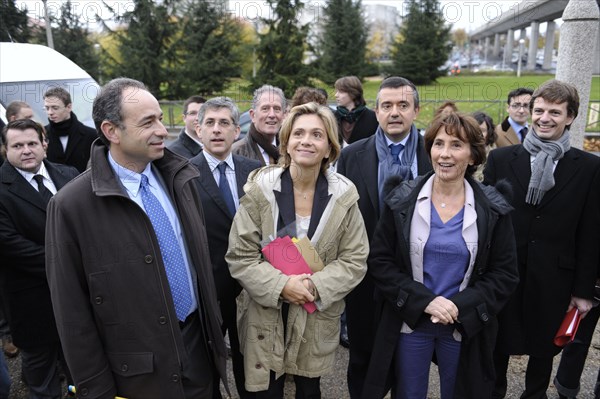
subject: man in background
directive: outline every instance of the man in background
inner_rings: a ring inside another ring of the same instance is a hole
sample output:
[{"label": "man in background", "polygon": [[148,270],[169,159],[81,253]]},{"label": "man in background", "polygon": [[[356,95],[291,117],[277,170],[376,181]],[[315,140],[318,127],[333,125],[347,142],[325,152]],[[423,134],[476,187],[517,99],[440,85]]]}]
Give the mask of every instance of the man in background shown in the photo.
[{"label": "man in background", "polygon": [[202,144],[196,132],[196,129],[198,112],[202,104],[206,102],[206,99],[200,96],[193,96],[184,101],[183,112],[183,119],[184,125],[177,139],[170,144],[168,148],[175,153],[189,159],[197,155],[202,151]]},{"label": "man in background", "polygon": [[497,138],[496,143],[497,147],[501,147],[518,144],[521,144],[526,136],[528,129],[528,120],[531,116],[529,108],[529,105],[533,91],[527,88],[518,88],[508,93],[507,105],[507,111],[509,115],[496,127]]}]

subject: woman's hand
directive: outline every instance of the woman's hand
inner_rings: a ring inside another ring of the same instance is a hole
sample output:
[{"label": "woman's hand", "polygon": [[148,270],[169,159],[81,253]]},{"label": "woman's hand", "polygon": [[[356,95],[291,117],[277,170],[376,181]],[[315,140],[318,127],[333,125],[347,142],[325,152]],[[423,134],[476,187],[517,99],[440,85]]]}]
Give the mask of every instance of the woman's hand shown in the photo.
[{"label": "woman's hand", "polygon": [[281,295],[284,299],[291,303],[298,305],[302,305],[306,303],[314,301],[314,297],[308,290],[303,283],[304,278],[305,280],[310,275],[304,274],[300,275],[292,275],[288,280],[283,288]]},{"label": "woman's hand", "polygon": [[451,301],[441,296],[438,296],[432,301],[428,304],[424,312],[431,315],[431,321],[434,323],[440,323],[445,325],[453,323],[458,320],[458,309],[455,304]]}]

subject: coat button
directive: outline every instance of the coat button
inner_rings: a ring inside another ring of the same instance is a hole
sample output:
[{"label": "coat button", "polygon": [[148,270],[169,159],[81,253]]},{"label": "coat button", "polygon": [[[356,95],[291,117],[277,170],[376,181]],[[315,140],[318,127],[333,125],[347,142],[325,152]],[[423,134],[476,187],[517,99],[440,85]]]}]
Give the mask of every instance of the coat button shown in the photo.
[{"label": "coat button", "polygon": [[403,306],[405,302],[404,299],[401,299],[397,301],[396,304],[398,307],[402,307]]},{"label": "coat button", "polygon": [[263,366],[259,363],[256,363],[255,366],[256,369],[261,369],[262,367]]},{"label": "coat button", "polygon": [[89,394],[89,390],[86,388],[82,388],[79,393],[80,394],[83,396],[87,396]]},{"label": "coat button", "polygon": [[265,336],[264,338],[264,335],[260,334],[257,336],[258,340],[264,340]]},{"label": "coat button", "polygon": [[179,375],[177,374],[173,374],[171,377],[172,382],[176,382],[175,383],[179,382]]},{"label": "coat button", "polygon": [[121,366],[121,371],[123,372],[127,372],[128,370],[128,365],[125,363],[124,362]]},{"label": "coat button", "polygon": [[144,258],[145,263],[149,264],[152,263],[153,259],[154,258],[150,255],[146,255]]},{"label": "coat button", "polygon": [[98,306],[99,305],[103,303],[103,298],[101,296],[97,296],[96,298],[95,296],[95,302]]},{"label": "coat button", "polygon": [[480,314],[482,315],[480,316],[482,321],[486,322],[490,319],[489,318],[488,314],[484,312],[485,313]]},{"label": "coat button", "polygon": [[167,318],[164,316],[160,316],[158,320],[159,324],[163,325],[167,323]]}]

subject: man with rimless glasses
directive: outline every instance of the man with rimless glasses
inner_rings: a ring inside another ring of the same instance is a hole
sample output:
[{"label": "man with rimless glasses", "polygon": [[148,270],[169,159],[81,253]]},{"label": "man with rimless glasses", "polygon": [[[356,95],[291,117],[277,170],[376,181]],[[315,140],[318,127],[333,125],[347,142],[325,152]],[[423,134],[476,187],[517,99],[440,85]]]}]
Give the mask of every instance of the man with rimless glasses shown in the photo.
[{"label": "man with rimless glasses", "polygon": [[503,122],[496,127],[496,132],[498,137],[496,143],[497,147],[502,147],[522,143],[528,131],[528,120],[530,116],[529,105],[533,91],[528,88],[518,88],[508,93],[507,105],[508,103],[507,111],[509,115]]}]

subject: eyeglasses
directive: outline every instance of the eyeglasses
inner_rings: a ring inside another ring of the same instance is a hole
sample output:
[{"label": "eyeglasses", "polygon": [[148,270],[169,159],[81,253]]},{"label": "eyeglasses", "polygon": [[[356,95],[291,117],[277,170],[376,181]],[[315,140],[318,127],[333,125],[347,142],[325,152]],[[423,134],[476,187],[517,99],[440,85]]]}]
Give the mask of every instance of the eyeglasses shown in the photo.
[{"label": "eyeglasses", "polygon": [[198,115],[198,111],[191,111],[189,112],[185,112],[184,115],[189,116],[187,115],[194,116]]},{"label": "eyeglasses", "polygon": [[216,123],[221,127],[226,128],[230,127],[232,124],[233,123],[225,119],[222,119],[217,121],[210,119],[205,121],[204,121],[203,125],[209,127],[213,127],[215,124]]},{"label": "eyeglasses", "polygon": [[527,103],[514,103],[510,105],[510,108],[514,110],[518,110],[521,108],[525,109],[526,111],[529,107],[529,104]]}]

